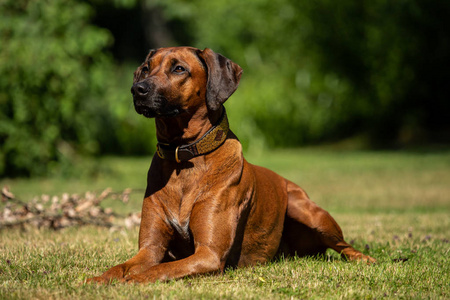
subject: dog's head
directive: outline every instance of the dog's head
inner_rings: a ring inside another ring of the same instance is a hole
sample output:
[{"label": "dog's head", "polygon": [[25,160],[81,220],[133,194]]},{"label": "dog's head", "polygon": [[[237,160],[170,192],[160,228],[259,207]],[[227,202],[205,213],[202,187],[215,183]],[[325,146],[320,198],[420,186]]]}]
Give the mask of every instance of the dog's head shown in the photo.
[{"label": "dog's head", "polygon": [[210,110],[218,110],[221,106],[234,92],[238,86],[243,69],[235,63],[221,55],[214,52],[208,48],[202,51],[198,49],[187,47],[176,47],[174,48],[163,48],[156,50],[151,50],[143,64],[138,67],[134,74],[133,85],[131,89],[136,111],[147,117],[173,117],[185,112],[191,112],[205,105]]}]

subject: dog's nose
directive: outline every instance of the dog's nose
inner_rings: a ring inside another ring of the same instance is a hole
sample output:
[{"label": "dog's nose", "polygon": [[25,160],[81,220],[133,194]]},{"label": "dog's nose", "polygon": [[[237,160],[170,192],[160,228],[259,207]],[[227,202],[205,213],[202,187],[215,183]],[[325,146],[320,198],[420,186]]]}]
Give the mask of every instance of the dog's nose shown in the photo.
[{"label": "dog's nose", "polygon": [[135,84],[134,84],[131,89],[131,92],[133,96],[144,96],[149,92],[149,88],[150,89],[148,84],[144,82],[139,82]]}]

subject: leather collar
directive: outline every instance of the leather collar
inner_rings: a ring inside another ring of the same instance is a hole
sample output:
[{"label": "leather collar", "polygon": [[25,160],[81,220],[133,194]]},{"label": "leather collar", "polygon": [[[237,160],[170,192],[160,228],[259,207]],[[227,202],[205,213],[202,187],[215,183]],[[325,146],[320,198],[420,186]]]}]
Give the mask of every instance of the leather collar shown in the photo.
[{"label": "leather collar", "polygon": [[178,146],[158,142],[157,147],[157,154],[160,158],[175,161],[179,163],[183,161],[187,161],[195,157],[209,153],[220,147],[224,142],[227,136],[229,129],[229,125],[226,113],[224,106],[222,115],[216,124],[203,136],[198,140],[190,144]]}]

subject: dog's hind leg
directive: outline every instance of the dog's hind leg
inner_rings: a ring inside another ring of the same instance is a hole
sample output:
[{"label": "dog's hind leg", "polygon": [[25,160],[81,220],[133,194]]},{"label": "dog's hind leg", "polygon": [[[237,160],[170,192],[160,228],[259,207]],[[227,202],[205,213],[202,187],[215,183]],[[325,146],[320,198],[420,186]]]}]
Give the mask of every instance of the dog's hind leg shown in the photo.
[{"label": "dog's hind leg", "polygon": [[321,208],[308,198],[307,194],[299,187],[293,183],[287,181],[288,197],[287,209],[283,234],[282,243],[287,249],[288,254],[307,255],[323,254],[327,248],[331,248],[350,260],[359,260],[374,263],[375,259],[362,253],[354,248],[344,240],[342,231],[338,224],[328,212]]}]

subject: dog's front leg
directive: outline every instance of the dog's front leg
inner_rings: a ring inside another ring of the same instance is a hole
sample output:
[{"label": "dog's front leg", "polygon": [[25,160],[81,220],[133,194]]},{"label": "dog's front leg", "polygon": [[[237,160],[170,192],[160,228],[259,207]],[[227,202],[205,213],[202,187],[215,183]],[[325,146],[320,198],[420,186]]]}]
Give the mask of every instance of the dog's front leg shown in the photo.
[{"label": "dog's front leg", "polygon": [[151,267],[139,273],[131,274],[124,278],[129,282],[149,282],[162,281],[200,274],[223,271],[228,256],[236,234],[237,223],[239,218],[239,209],[234,206],[229,207],[223,210],[212,204],[207,204],[207,201],[199,202],[194,207],[192,211],[190,224],[189,226],[194,239],[195,251],[193,255],[183,259],[171,262],[162,263]]},{"label": "dog's front leg", "polygon": [[115,280],[123,281],[126,274],[139,273],[143,270],[147,269],[157,263],[150,260],[150,258],[155,255],[151,255],[151,250],[145,248],[141,248],[135,256],[124,263],[115,266],[111,268],[105,272],[100,276],[95,277],[87,279],[85,283],[101,283],[108,284]]},{"label": "dog's front leg", "polygon": [[176,261],[164,263],[151,267],[138,274],[125,276],[125,280],[131,283],[140,283],[147,282],[164,281],[199,274],[209,273],[221,270],[221,259],[217,252],[208,247],[199,247],[194,254],[184,259]]},{"label": "dog's front leg", "polygon": [[173,234],[173,229],[162,219],[161,209],[153,205],[153,203],[148,197],[144,201],[144,208],[142,212],[142,217],[139,241],[139,250],[136,255],[124,263],[115,266],[108,270],[100,276],[91,278],[86,280],[87,283],[93,282],[98,283],[105,283],[107,284],[114,280],[124,281],[124,277],[135,274],[140,274],[151,267],[160,263],[163,259],[166,252],[170,240]]}]

